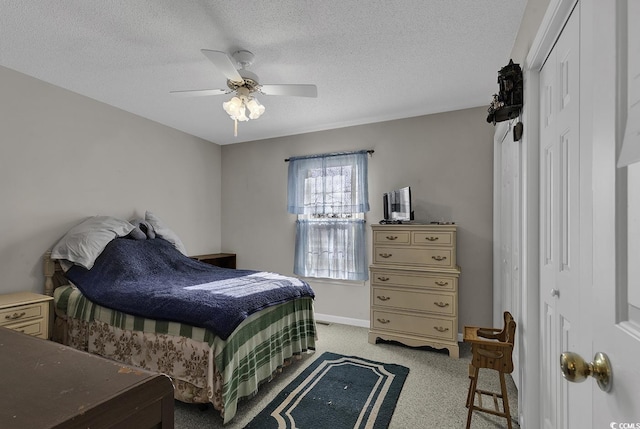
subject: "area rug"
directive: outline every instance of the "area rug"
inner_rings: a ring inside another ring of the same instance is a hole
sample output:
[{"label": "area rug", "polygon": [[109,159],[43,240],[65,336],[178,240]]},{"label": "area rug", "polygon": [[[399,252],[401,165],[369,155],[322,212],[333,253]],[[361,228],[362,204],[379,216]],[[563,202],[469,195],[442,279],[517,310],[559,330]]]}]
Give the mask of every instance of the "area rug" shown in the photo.
[{"label": "area rug", "polygon": [[381,363],[353,356],[345,356],[328,352],[324,352],[273,399],[244,429],[295,429],[344,429],[361,428],[384,429],[388,427],[401,390],[409,371],[406,367],[394,364]]}]

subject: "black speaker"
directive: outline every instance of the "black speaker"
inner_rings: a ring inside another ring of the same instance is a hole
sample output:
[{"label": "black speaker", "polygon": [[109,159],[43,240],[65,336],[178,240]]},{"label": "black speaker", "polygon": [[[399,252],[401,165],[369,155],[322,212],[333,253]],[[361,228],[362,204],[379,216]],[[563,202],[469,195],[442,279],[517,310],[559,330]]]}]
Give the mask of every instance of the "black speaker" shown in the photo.
[{"label": "black speaker", "polygon": [[390,219],[389,202],[388,195],[389,194],[385,193],[383,195],[383,218],[384,220],[388,220]]}]

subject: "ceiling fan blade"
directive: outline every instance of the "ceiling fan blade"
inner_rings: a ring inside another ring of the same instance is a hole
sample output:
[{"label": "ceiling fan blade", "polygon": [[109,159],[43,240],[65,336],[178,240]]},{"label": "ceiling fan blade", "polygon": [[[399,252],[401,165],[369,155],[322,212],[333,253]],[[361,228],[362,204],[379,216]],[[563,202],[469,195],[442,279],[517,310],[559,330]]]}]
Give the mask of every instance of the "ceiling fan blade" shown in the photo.
[{"label": "ceiling fan blade", "polygon": [[220,95],[230,93],[230,90],[216,89],[205,89],[203,90],[192,90],[174,91],[170,91],[170,95],[171,94],[182,97],[210,96],[211,95]]},{"label": "ceiling fan blade", "polygon": [[244,82],[243,78],[241,77],[232,61],[226,53],[219,51],[209,50],[205,49],[201,49],[201,51],[218,69],[227,79],[236,82]]},{"label": "ceiling fan blade", "polygon": [[316,85],[308,84],[267,84],[261,85],[260,92],[266,95],[300,96],[305,97],[317,97],[317,89]]}]

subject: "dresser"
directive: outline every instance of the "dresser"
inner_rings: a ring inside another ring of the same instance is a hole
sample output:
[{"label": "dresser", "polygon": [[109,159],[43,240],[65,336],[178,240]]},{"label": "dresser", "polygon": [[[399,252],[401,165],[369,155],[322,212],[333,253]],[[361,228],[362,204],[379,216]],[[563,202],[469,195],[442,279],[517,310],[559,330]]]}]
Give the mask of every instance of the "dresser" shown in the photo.
[{"label": "dresser", "polygon": [[28,292],[19,292],[8,294],[0,295],[0,326],[45,339],[49,339],[50,313],[50,308],[52,304],[53,298],[49,296]]},{"label": "dresser", "polygon": [[458,281],[460,270],[456,260],[456,225],[401,224],[397,225],[372,225],[373,243],[373,256],[370,268],[370,321],[369,342],[373,344],[379,339],[396,341],[412,347],[427,346],[439,349],[448,349],[450,357],[459,358],[458,333]]},{"label": "dresser", "polygon": [[23,429],[152,429],[172,429],[174,425],[174,408],[173,385],[170,379],[166,376],[131,367],[49,341],[44,341],[0,326],[0,364],[3,387],[0,391],[0,428]]},{"label": "dresser", "polygon": [[206,254],[191,256],[191,258],[212,265],[224,268],[236,269],[236,253],[214,253],[212,254]]}]

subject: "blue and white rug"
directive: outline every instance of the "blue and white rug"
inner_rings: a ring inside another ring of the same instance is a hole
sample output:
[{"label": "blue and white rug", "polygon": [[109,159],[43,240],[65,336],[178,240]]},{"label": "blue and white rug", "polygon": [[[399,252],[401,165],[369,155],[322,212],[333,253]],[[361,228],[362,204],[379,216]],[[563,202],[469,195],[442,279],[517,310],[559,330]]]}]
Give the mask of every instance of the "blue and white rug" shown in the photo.
[{"label": "blue and white rug", "polygon": [[244,429],[343,429],[362,428],[383,429],[388,427],[401,390],[409,371],[406,367],[394,364],[381,363],[354,356],[347,356],[326,352],[319,357],[276,396],[272,402],[253,419]]}]

